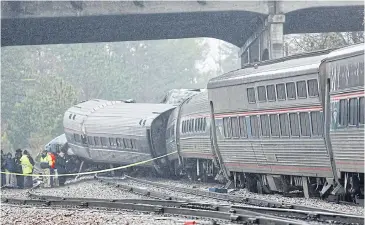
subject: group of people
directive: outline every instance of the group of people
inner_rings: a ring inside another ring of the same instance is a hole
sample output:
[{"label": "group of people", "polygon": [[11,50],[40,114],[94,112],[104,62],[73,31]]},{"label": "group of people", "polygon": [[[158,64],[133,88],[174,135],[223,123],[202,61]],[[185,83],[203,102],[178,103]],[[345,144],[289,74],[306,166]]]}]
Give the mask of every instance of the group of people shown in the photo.
[{"label": "group of people", "polygon": [[66,178],[67,177],[61,175],[67,173],[66,172],[66,163],[67,163],[64,152],[58,150],[56,155],[51,152],[47,152],[45,149],[41,154],[40,161],[40,166],[42,170],[44,175],[60,175],[62,176],[56,176],[58,178],[54,180],[55,176],[45,176],[43,178],[43,183],[45,187],[52,187],[55,185],[63,186],[65,184]]},{"label": "group of people", "polygon": [[5,183],[5,185],[21,188],[29,188],[33,186],[32,176],[34,165],[34,161],[33,159],[27,150],[22,151],[21,149],[17,149],[15,153],[14,158],[11,153],[4,154],[2,149],[1,152],[1,170],[7,174],[2,174],[2,187]]},{"label": "group of people", "polygon": [[[12,153],[4,154],[2,149],[1,152],[1,171],[6,173],[1,173],[1,186],[5,185],[10,187],[25,188],[29,188],[33,187],[33,179],[34,173],[35,163],[33,159],[27,150],[22,151],[21,149],[17,149],[15,154],[13,158]],[[40,161],[40,165],[43,175],[57,175],[66,173],[66,161],[65,154],[61,151],[59,151],[55,154],[46,150],[41,152]],[[60,186],[64,185],[66,180],[64,176],[59,176],[57,180],[52,176],[43,176],[43,185],[46,187],[53,187],[55,183]]]}]

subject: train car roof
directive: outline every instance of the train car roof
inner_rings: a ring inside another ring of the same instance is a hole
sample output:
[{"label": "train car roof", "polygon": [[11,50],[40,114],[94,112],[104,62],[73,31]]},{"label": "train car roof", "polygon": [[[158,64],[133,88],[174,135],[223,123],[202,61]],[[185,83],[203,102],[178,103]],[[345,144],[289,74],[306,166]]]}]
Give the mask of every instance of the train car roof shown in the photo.
[{"label": "train car roof", "polygon": [[65,128],[74,130],[75,131],[81,132],[81,125],[88,116],[96,111],[105,107],[108,105],[120,104],[124,104],[124,102],[122,101],[110,101],[98,99],[92,99],[94,100],[89,100],[78,104],[69,108],[65,113],[64,115],[63,124]]},{"label": "train car roof", "polygon": [[267,62],[258,63],[257,65],[249,65],[242,69],[236,70],[211,79],[208,83],[207,87],[210,89],[247,83],[255,82],[255,81],[281,78],[303,74],[307,74],[312,73],[318,71],[321,61],[326,57],[329,52],[334,50],[326,50],[322,51],[291,56],[279,59],[272,60]]},{"label": "train car roof", "polygon": [[342,58],[345,58],[349,56],[358,55],[364,54],[365,47],[364,43],[360,43],[362,44],[358,44],[349,46],[336,50],[332,51],[334,52],[329,53],[325,60],[327,61],[327,60],[329,61]]},{"label": "train car roof", "polygon": [[184,116],[198,114],[202,114],[206,115],[207,112],[210,112],[209,105],[208,97],[208,93],[207,91],[203,91],[203,92],[197,94],[193,96],[181,105],[182,109],[181,112],[183,117]]},{"label": "train car roof", "polygon": [[145,131],[148,127],[150,127],[153,120],[161,114],[176,107],[174,105],[166,104],[132,103],[134,104],[120,104],[110,105],[96,111],[89,115],[83,124],[83,128],[86,133],[102,134],[104,133],[132,135],[146,135],[142,133],[140,133]]}]

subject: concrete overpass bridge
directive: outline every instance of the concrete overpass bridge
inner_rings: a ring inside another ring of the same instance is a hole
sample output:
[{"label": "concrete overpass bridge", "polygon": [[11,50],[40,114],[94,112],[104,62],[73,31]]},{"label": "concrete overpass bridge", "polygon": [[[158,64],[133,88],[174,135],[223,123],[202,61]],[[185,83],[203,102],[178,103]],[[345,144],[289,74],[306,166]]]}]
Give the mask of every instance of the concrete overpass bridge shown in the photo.
[{"label": "concrete overpass bridge", "polygon": [[240,47],[242,63],[282,57],[283,53],[284,34],[301,33],[359,31],[364,29],[364,1],[274,1],[259,0],[255,1],[223,1],[219,2],[213,1],[130,1],[126,2],[110,1],[60,1],[56,2],[34,1],[1,1],[1,46],[30,45],[105,42],[170,39],[201,37],[210,37],[226,41]]}]

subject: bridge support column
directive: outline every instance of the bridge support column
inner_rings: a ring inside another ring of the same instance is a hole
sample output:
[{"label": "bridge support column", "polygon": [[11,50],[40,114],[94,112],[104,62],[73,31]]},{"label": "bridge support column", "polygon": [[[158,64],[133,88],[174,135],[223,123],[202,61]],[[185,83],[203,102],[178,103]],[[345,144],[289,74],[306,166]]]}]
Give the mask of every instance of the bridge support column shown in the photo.
[{"label": "bridge support column", "polygon": [[284,56],[284,38],[283,27],[285,20],[285,15],[281,14],[276,14],[274,15],[270,15],[265,19],[264,23],[260,26],[245,43],[241,48],[239,53],[241,57],[241,66],[250,63],[257,61],[262,61],[266,60],[279,58]]}]

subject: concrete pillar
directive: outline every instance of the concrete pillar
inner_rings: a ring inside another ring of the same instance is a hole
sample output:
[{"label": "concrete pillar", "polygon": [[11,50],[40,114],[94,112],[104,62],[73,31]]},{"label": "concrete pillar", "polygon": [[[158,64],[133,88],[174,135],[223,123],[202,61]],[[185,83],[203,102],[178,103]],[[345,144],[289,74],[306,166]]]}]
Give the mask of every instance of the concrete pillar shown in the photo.
[{"label": "concrete pillar", "polygon": [[270,45],[269,53],[270,59],[274,59],[283,57],[284,55],[284,39],[283,28],[285,20],[285,15],[269,15],[268,19],[269,29],[269,42],[270,40],[269,47]]},{"label": "concrete pillar", "polygon": [[284,57],[284,40],[283,27],[285,20],[285,15],[281,14],[275,14],[273,15],[269,15],[262,26],[259,26],[256,32],[254,32],[252,36],[247,39],[246,43],[242,47],[240,51],[241,61],[241,67],[245,64],[254,62],[255,60],[259,61]]}]

